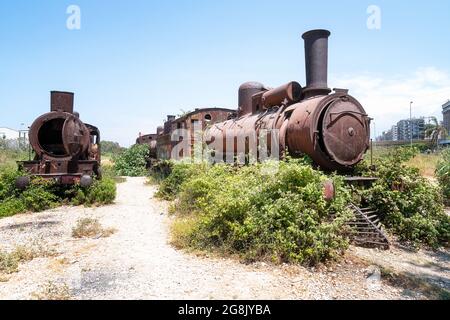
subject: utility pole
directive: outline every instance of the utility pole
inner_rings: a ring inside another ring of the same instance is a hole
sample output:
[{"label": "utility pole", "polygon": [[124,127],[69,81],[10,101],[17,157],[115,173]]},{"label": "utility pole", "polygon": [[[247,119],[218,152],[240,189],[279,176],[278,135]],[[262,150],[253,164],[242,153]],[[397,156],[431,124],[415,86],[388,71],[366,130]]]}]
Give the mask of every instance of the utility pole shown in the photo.
[{"label": "utility pole", "polygon": [[410,137],[411,149],[413,146],[413,131],[412,114],[412,107],[413,101],[411,101],[410,104]]}]

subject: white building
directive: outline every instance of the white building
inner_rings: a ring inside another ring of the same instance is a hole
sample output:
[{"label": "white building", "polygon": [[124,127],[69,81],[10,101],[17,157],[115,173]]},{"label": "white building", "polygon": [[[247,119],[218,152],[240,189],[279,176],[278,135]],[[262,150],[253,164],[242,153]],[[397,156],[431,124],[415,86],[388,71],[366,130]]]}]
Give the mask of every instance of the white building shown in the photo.
[{"label": "white building", "polygon": [[392,129],[392,141],[398,141],[398,127],[395,125],[393,125],[391,131]]},{"label": "white building", "polygon": [[5,147],[17,149],[18,148],[22,149],[26,147],[28,144],[28,131],[22,130],[15,130],[10,128],[4,127],[0,127],[0,139],[1,145]]},{"label": "white building", "polygon": [[7,140],[13,140],[18,139],[20,138],[20,134],[18,130],[16,130],[4,127],[0,127],[0,139]]}]

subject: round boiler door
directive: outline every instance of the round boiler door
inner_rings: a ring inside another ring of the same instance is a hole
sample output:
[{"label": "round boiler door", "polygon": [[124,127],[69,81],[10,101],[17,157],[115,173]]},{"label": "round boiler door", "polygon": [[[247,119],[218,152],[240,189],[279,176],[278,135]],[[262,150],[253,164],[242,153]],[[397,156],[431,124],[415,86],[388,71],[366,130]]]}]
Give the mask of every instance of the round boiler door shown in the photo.
[{"label": "round boiler door", "polygon": [[90,135],[88,130],[84,124],[75,116],[71,115],[65,121],[62,130],[62,134],[63,144],[66,151],[70,156],[75,156],[80,154],[86,151],[89,145]]},{"label": "round boiler door", "polygon": [[362,107],[358,104],[354,102],[348,97],[341,97],[331,103],[325,112],[323,120],[323,140],[326,151],[332,159],[341,165],[346,166],[350,166],[359,162],[362,158],[367,149],[369,140],[368,131],[369,122],[368,117]]}]

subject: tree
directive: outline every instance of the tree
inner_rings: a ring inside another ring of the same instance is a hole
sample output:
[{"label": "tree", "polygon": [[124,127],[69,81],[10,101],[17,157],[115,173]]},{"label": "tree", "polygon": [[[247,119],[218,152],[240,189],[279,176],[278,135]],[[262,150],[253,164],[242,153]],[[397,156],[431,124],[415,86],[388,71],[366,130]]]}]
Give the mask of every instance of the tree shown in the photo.
[{"label": "tree", "polygon": [[428,125],[428,127],[425,132],[427,136],[431,137],[430,144],[430,150],[434,150],[438,149],[438,144],[440,136],[441,137],[446,137],[447,135],[447,131],[445,127],[440,123],[438,121],[436,117],[431,117],[432,123]]},{"label": "tree", "polygon": [[110,141],[101,141],[101,145],[102,151],[103,153],[107,153],[118,154],[124,151],[126,148],[121,147],[119,143]]}]

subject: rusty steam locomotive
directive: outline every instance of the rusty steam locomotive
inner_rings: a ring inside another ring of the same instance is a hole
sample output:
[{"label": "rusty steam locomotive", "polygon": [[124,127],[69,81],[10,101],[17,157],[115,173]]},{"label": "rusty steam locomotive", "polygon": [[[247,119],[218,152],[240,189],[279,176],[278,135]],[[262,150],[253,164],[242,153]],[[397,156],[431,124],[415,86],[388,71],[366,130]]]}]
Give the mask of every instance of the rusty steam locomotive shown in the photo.
[{"label": "rusty steam locomotive", "polygon": [[95,178],[101,178],[100,165],[101,161],[100,142],[100,133],[97,127],[81,122],[78,113],[73,111],[74,93],[52,91],[51,96],[51,109],[49,113],[44,114],[36,119],[31,126],[29,132],[29,140],[36,157],[32,160],[19,162],[19,168],[29,175],[20,177],[16,181],[17,188],[24,189],[30,182],[29,176],[39,176],[63,185],[72,185],[78,183],[84,187],[90,186]]},{"label": "rusty steam locomotive", "polygon": [[[280,156],[284,156],[286,151],[293,157],[308,155],[320,169],[334,171],[347,172],[360,162],[370,145],[370,119],[361,104],[344,89],[330,89],[327,82],[328,72],[328,39],[331,33],[326,30],[313,30],[303,34],[305,45],[306,83],[305,88],[295,81],[274,89],[268,88],[257,82],[244,83],[239,89],[239,104],[237,112],[232,110],[220,109],[220,115],[212,118],[209,109],[201,109],[189,115],[188,122],[203,120],[205,143],[210,145],[213,140],[223,139],[222,148],[213,150],[224,156],[230,150],[236,156],[238,152],[236,143],[237,138],[254,134],[258,137],[261,130],[279,130],[278,140]],[[150,147],[156,159],[169,159],[172,148],[179,142],[168,139],[171,133],[185,123],[186,116],[178,119],[170,115],[163,128],[159,128],[157,134],[152,136]],[[224,134],[235,139],[224,139]],[[146,143],[142,138],[137,143]],[[268,147],[272,144],[269,138]]]}]

